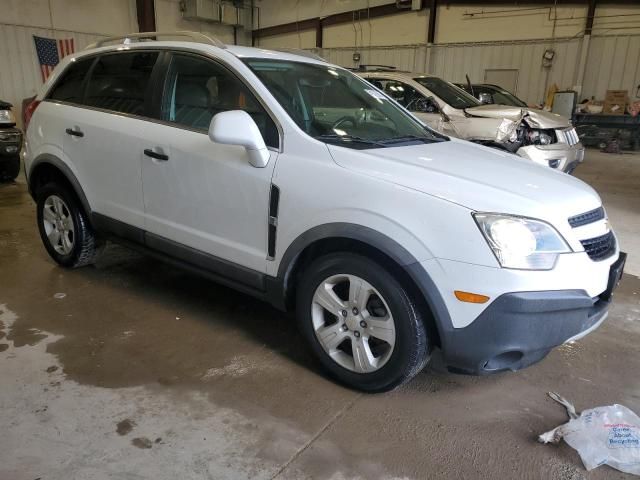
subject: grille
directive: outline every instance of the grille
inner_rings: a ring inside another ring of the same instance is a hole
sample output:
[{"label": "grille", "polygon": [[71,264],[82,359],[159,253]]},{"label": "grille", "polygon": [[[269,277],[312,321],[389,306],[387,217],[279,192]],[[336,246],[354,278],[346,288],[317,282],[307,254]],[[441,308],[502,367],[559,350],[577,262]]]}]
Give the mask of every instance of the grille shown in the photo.
[{"label": "grille", "polygon": [[567,144],[571,146],[578,144],[580,140],[576,131],[575,128],[569,128],[564,130],[563,129],[563,133]]},{"label": "grille", "polygon": [[0,141],[5,142],[19,142],[21,138],[21,133],[3,133],[0,129]]},{"label": "grille", "polygon": [[575,228],[595,222],[601,220],[605,218],[604,210],[602,206],[598,208],[578,215],[569,218],[568,221],[571,227]]},{"label": "grille", "polygon": [[592,260],[596,261],[605,259],[614,253],[616,248],[616,242],[613,233],[611,231],[606,234],[601,236],[585,240],[580,240],[586,252]]}]

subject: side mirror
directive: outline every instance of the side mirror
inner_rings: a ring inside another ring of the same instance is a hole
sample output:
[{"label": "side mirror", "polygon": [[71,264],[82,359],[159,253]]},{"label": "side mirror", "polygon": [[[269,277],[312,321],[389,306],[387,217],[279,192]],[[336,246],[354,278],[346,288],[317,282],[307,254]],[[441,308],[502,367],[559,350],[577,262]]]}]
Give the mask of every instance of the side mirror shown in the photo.
[{"label": "side mirror", "polygon": [[477,96],[481,104],[492,104],[493,102],[493,98],[491,94],[489,93],[483,92],[485,93],[481,93]]},{"label": "side mirror", "polygon": [[259,168],[265,167],[268,163],[270,154],[259,130],[255,122],[247,112],[240,110],[233,110],[219,113],[212,118],[210,125],[208,134],[210,139],[216,143],[241,146],[245,148],[249,156],[249,163],[253,166]]}]

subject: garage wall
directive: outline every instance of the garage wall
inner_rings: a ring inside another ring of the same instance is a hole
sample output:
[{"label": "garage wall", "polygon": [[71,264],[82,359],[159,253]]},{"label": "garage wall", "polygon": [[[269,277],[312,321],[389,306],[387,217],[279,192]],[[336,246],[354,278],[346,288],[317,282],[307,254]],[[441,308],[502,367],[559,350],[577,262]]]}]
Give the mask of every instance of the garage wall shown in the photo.
[{"label": "garage wall", "polygon": [[[542,6],[534,1],[508,5],[450,4],[443,0],[437,8],[435,39],[436,44],[496,41],[528,40],[577,37],[583,34],[587,13],[587,4],[562,4],[555,7],[547,5]],[[428,10],[409,11],[396,15],[368,20],[364,15],[354,19],[352,23],[332,26],[324,29],[324,47],[368,46],[385,45],[402,45],[414,43],[426,43],[428,19]],[[321,1],[301,0],[257,0],[255,4],[259,11],[254,23],[255,28],[262,28],[326,16],[337,13],[388,4],[390,0],[325,0]],[[593,33],[599,35],[640,34],[640,1],[637,5],[627,4],[613,4],[599,5],[596,10]],[[284,47],[292,40],[291,33],[257,39],[259,46]],[[315,29],[297,33],[310,39]]]},{"label": "garage wall", "polygon": [[[369,19],[361,19],[353,23],[328,26],[323,29],[323,47],[339,47],[347,45],[369,46],[403,45],[410,44],[425,43],[427,39],[428,12],[424,10],[413,14],[404,13]],[[393,31],[393,35],[388,34]]]},{"label": "garage wall", "polygon": [[42,84],[41,72],[37,59],[34,43],[33,35],[59,39],[66,39],[73,38],[76,51],[83,49],[89,44],[105,37],[98,35],[81,33],[70,31],[0,24],[0,65],[4,66],[0,70],[0,99],[11,102],[14,106],[14,111],[17,117],[21,118],[21,107],[22,99],[35,95]]},{"label": "garage wall", "polygon": [[627,90],[631,98],[635,96],[637,88],[640,84],[640,34],[636,35],[616,36],[607,36],[593,37],[590,43],[583,90],[583,97],[589,97],[594,96],[598,99],[603,99],[607,89],[620,89]]},{"label": "garage wall", "polygon": [[[574,85],[581,39],[564,39],[553,44],[556,55],[553,67],[548,71],[542,67],[542,56],[545,50],[551,46],[550,42],[541,40],[535,41],[470,43],[378,49],[373,48],[360,50],[363,64],[372,64],[393,65],[400,69],[433,74],[454,82],[464,82],[467,74],[473,82],[484,82],[485,69],[518,69],[517,95],[527,102],[534,103],[540,102],[544,98],[545,85],[555,83],[561,86],[571,87]],[[345,66],[354,66],[352,58],[353,49],[322,49],[322,55],[330,61]]]},{"label": "garage wall", "polygon": [[316,34],[315,30],[307,30],[303,31],[276,36],[266,37],[257,42],[256,45],[265,48],[282,48],[305,49],[314,49],[316,42]]},{"label": "garage wall", "polygon": [[390,3],[390,0],[273,0],[254,0],[254,5],[260,12],[258,19],[256,14],[254,26],[262,28],[281,24],[294,22],[309,18],[321,17],[336,13],[340,13],[357,9],[363,9]]},{"label": "garage wall", "polygon": [[[370,48],[358,49],[363,64],[395,65],[398,69],[430,73],[454,82],[464,82],[467,73],[473,82],[484,82],[485,69],[517,69],[519,73],[516,94],[528,103],[538,103],[544,99],[545,85],[557,84],[561,89],[574,87],[578,78],[579,59],[583,40],[579,38],[556,39],[553,43],[547,40],[530,40],[510,42],[492,42],[449,44],[427,46],[421,45],[385,48]],[[581,98],[593,96],[597,99],[603,99],[607,89],[626,89],[633,96],[640,81],[640,35],[606,36],[592,36],[590,44],[582,89]],[[354,48],[319,49],[318,53],[330,62],[349,67],[355,66],[352,57]],[[542,55],[547,48],[553,48],[556,53],[552,69],[542,68]]]},{"label": "garage wall", "polygon": [[70,31],[97,34],[120,34],[137,30],[135,0],[2,0],[0,23],[45,28],[64,31]]},{"label": "garage wall", "polygon": [[[196,31],[209,34],[217,37],[225,43],[234,44],[234,35],[232,26],[197,20],[186,20],[182,18],[179,5],[181,0],[155,0],[156,26],[157,31]],[[238,29],[238,44],[250,45],[251,39],[250,33],[242,29]]]},{"label": "garage wall", "polygon": [[601,35],[638,34],[640,34],[640,1],[635,5],[605,5],[597,7],[594,22],[594,33]]},{"label": "garage wall", "polygon": [[105,36],[137,31],[137,21],[135,7],[135,0],[111,0],[107,2],[100,0],[3,0],[0,21],[0,98],[13,103],[16,116],[21,119],[21,104],[23,99],[34,95],[42,84],[42,80],[33,39],[33,35],[59,39],[73,38],[76,51],[83,49],[89,44]]},{"label": "garage wall", "polygon": [[[352,61],[353,52],[361,53],[361,63],[394,65],[401,69],[432,73],[452,81],[463,82],[467,73],[473,81],[483,82],[486,69],[518,69],[517,94],[527,102],[537,103],[542,100],[547,87],[555,82],[561,89],[577,87],[583,72],[581,98],[593,96],[602,100],[607,89],[627,89],[633,96],[640,81],[640,48],[640,3],[608,4],[596,7],[592,36],[590,42],[583,40],[588,5],[563,3],[555,7],[532,2],[507,5],[469,3],[452,5],[443,0],[438,6],[434,45],[427,45],[428,10],[412,11],[371,20],[360,18],[348,23],[324,28],[323,49],[318,52],[330,61],[348,67],[358,66]],[[260,7],[260,28],[367,7],[367,3],[359,0],[328,0],[317,2],[294,0],[263,0],[255,3]],[[259,38],[258,45],[274,48],[290,46],[313,49],[315,45],[315,29],[289,34]],[[550,47],[557,53],[551,69],[542,68],[542,54]],[[586,65],[579,65],[582,50],[586,51]],[[390,2],[368,2],[372,7]]]},{"label": "garage wall", "polygon": [[541,7],[534,5],[526,5],[516,8],[512,5],[488,6],[479,7],[464,5],[445,5],[438,9],[436,27],[436,43],[476,42],[483,41],[533,39],[557,37],[570,37],[580,34],[584,26],[587,6],[553,7]]}]

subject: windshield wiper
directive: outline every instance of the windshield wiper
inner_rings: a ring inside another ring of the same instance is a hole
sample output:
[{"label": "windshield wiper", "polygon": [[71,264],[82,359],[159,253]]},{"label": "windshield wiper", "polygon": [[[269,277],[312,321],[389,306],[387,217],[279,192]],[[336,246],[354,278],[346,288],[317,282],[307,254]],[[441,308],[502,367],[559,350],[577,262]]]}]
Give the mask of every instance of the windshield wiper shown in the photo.
[{"label": "windshield wiper", "polygon": [[341,141],[359,143],[373,145],[384,147],[386,146],[386,144],[378,141],[367,139],[361,137],[349,135],[325,134],[314,137],[317,139],[324,140],[339,140]]},{"label": "windshield wiper", "polygon": [[386,145],[397,143],[401,143],[407,141],[415,140],[420,141],[424,143],[433,143],[443,141],[443,139],[432,138],[433,139],[416,135],[410,135],[405,135],[395,137],[394,136],[381,142]]}]

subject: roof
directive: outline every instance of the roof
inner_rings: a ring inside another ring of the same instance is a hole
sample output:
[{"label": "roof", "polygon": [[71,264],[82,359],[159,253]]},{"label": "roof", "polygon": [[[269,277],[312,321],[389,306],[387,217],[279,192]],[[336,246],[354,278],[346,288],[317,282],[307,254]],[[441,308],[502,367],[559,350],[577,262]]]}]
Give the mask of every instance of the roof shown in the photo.
[{"label": "roof", "polygon": [[239,58],[255,58],[276,59],[302,62],[318,64],[328,64],[320,57],[315,55],[310,52],[299,50],[301,51],[292,50],[288,51],[284,50],[273,50],[251,47],[232,45],[227,45],[225,49]]},{"label": "roof", "polygon": [[[125,47],[132,48],[146,46],[150,44],[163,47],[189,46],[202,45],[204,50],[214,48],[228,52],[239,58],[268,58],[319,64],[327,64],[325,60],[309,51],[289,49],[273,50],[225,44],[217,38],[200,32],[181,31],[173,32],[150,32],[132,33],[124,35],[104,38],[88,46],[85,51],[98,49],[107,51],[121,49]],[[161,36],[172,40],[158,40]],[[185,39],[187,40],[175,40],[175,38]]]},{"label": "roof", "polygon": [[413,72],[394,70],[352,70],[354,74],[363,75],[365,74],[370,75],[378,75],[382,76],[389,75],[396,75],[404,77],[413,79],[420,78],[431,78],[436,76],[419,72]]}]

